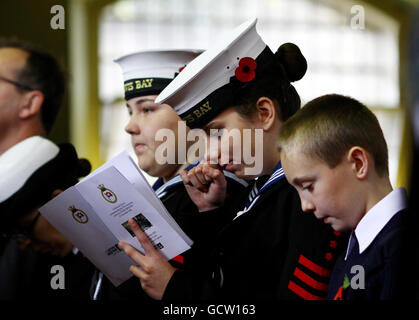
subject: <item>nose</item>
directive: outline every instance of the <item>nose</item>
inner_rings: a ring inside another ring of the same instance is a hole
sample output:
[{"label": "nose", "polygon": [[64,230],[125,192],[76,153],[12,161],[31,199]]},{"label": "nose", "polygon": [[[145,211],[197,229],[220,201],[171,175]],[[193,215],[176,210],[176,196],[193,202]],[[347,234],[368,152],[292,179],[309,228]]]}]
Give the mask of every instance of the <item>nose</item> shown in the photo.
[{"label": "nose", "polygon": [[302,197],[301,198],[301,206],[303,211],[306,212],[313,212],[315,209],[315,207],[312,201],[309,201],[309,200]]},{"label": "nose", "polygon": [[140,132],[140,128],[138,124],[135,119],[135,117],[131,116],[129,121],[125,127],[125,130],[128,134],[132,135],[141,133]]},{"label": "nose", "polygon": [[221,152],[219,142],[217,137],[213,137],[211,136],[207,139],[207,143],[205,151],[205,157],[206,161],[212,164],[219,164],[220,162]]}]

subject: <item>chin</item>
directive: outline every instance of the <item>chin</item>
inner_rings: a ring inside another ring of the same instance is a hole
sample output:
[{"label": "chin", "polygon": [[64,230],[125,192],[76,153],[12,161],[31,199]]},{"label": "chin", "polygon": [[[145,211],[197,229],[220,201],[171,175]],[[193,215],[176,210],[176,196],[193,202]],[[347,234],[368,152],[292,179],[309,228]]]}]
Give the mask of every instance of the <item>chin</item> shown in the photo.
[{"label": "chin", "polygon": [[150,176],[155,177],[160,177],[159,172],[158,174],[158,170],[156,170],[151,166],[145,166],[140,165],[141,170],[142,170]]},{"label": "chin", "polygon": [[344,232],[350,230],[351,230],[351,228],[341,223],[337,223],[335,222],[330,224],[334,231],[340,232]]},{"label": "chin", "polygon": [[153,173],[153,169],[151,165],[145,164],[139,161],[138,164],[140,169],[146,173],[151,176],[156,176]]},{"label": "chin", "polygon": [[140,161],[139,166],[140,168],[150,176],[158,178],[166,176],[168,173],[168,165],[160,165],[154,162],[150,164],[151,163],[141,163]]},{"label": "chin", "polygon": [[148,173],[154,169],[155,165],[155,163],[154,162],[149,160],[148,158],[144,157],[138,157],[138,164],[140,168],[144,171]]}]

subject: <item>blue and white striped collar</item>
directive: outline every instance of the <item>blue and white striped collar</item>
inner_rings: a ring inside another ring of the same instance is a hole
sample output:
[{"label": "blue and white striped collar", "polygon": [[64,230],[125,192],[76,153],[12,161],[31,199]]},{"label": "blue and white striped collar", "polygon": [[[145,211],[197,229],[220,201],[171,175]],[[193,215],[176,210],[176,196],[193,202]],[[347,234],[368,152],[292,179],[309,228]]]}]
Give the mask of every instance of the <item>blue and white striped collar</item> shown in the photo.
[{"label": "blue and white striped collar", "polygon": [[[248,211],[256,202],[261,194],[267,189],[274,184],[285,177],[285,176],[281,163],[279,161],[269,178],[263,185],[260,189],[258,189],[257,184],[257,180],[255,180],[254,185],[252,189],[249,194],[248,198],[246,199],[245,206],[244,210],[240,211],[237,215],[236,217],[237,217],[243,213]],[[261,177],[257,178],[260,179]]]},{"label": "blue and white striped collar", "polygon": [[285,178],[285,175],[280,161],[279,161],[266,183],[265,183],[259,191],[259,195],[261,193],[281,179]]}]

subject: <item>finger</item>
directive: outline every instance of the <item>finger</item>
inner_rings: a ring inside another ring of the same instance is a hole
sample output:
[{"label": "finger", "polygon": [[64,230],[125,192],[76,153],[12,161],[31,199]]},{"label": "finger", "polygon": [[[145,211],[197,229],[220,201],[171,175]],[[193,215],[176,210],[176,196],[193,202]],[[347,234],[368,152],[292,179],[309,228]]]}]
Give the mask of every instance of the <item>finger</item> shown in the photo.
[{"label": "finger", "polygon": [[140,266],[144,264],[144,260],[145,258],[143,254],[129,244],[123,241],[121,241],[118,243],[118,247],[126,253],[136,264],[140,265]]},{"label": "finger", "polygon": [[226,184],[226,180],[224,174],[222,170],[207,167],[203,173],[211,179],[212,179],[212,182],[218,185],[222,186]]},{"label": "finger", "polygon": [[226,180],[224,175],[222,171],[221,170],[217,170],[213,169],[212,171],[212,175],[210,175],[214,180],[215,183],[219,185],[226,185]]},{"label": "finger", "polygon": [[144,250],[146,255],[152,254],[156,251],[153,245],[147,235],[142,231],[140,227],[135,220],[131,218],[131,219],[128,220],[129,225],[136,236],[137,238]]},{"label": "finger", "polygon": [[213,182],[213,178],[211,177],[207,174],[208,170],[209,169],[205,167],[204,169],[203,167],[202,174],[207,183],[207,185]]},{"label": "finger", "polygon": [[218,176],[223,175],[224,175],[221,169],[212,167],[210,166],[206,166],[203,171],[204,174],[209,177],[212,181],[216,179]]},{"label": "finger", "polygon": [[205,166],[206,167],[212,168],[220,170],[222,170],[222,168],[218,162],[216,163],[206,163]]},{"label": "finger", "polygon": [[199,182],[203,185],[207,185],[208,181],[206,180],[202,171],[203,168],[202,167],[198,167],[195,171],[195,175]]},{"label": "finger", "polygon": [[150,275],[144,271],[141,267],[132,265],[129,269],[129,270],[133,275],[139,279],[142,287],[144,290],[148,286],[149,278],[150,280]]},{"label": "finger", "polygon": [[188,172],[186,170],[182,170],[180,173],[180,177],[182,178],[184,185],[190,185],[190,181],[188,176]]},{"label": "finger", "polygon": [[198,179],[195,174],[196,173],[189,172],[188,175],[189,180],[193,187],[194,187],[200,191],[202,192],[206,192],[208,189],[208,187],[207,186],[202,184]]},{"label": "finger", "polygon": [[129,271],[135,276],[141,280],[147,279],[147,274],[140,266],[132,265],[131,267],[130,265]]}]

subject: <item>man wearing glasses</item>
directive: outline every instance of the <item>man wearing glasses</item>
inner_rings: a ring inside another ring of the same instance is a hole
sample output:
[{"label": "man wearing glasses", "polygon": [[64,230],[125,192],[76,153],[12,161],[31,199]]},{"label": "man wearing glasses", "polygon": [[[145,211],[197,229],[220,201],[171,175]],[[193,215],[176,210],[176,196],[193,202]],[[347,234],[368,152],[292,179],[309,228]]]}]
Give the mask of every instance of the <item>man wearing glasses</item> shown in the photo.
[{"label": "man wearing glasses", "polygon": [[[85,258],[71,252],[73,248],[72,244],[53,227],[37,210],[41,206],[63,190],[76,183],[79,177],[86,175],[90,170],[90,163],[78,159],[76,151],[70,143],[57,145],[45,138],[51,129],[62,104],[66,85],[65,76],[56,60],[49,54],[24,43],[7,41],[0,43],[0,267],[0,299],[26,298],[36,294],[38,298],[62,298],[66,297],[79,298],[88,297],[88,285],[93,267]],[[52,265],[63,265],[67,274],[65,279],[70,279],[66,290],[54,291],[50,284]],[[32,247],[21,251],[16,247],[25,248],[29,243]]]},{"label": "man wearing glasses", "polygon": [[50,130],[55,120],[62,102],[65,88],[65,80],[63,74],[54,58],[48,54],[35,50],[24,44],[15,42],[0,43],[0,154],[22,140],[35,135],[45,136]]}]

